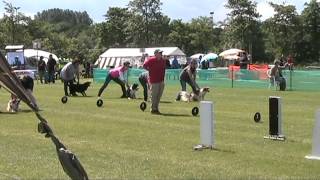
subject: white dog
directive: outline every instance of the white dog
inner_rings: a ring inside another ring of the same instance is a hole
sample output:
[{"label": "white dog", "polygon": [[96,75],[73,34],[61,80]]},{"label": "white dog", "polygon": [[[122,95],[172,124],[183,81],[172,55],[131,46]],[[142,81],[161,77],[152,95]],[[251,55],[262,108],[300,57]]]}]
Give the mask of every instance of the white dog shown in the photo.
[{"label": "white dog", "polygon": [[198,95],[194,93],[193,92],[189,93],[185,91],[180,91],[177,96],[176,101],[182,101],[186,102],[195,101],[200,101],[204,100],[204,95],[205,97],[206,93],[210,92],[210,88],[208,87],[204,87],[206,88],[201,88]]}]

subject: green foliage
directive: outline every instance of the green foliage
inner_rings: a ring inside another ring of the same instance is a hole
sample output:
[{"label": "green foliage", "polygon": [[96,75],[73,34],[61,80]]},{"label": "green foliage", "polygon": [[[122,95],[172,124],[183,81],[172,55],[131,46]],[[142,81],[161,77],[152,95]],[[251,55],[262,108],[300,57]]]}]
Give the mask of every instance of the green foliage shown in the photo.
[{"label": "green foliage", "polygon": [[132,13],[132,17],[129,19],[130,23],[129,30],[132,33],[130,37],[133,41],[133,45],[137,45],[141,47],[156,46],[163,45],[166,41],[169,29],[169,24],[170,20],[167,16],[163,16],[161,12],[161,7],[162,3],[158,0],[134,0],[130,1],[128,6],[131,13]]},{"label": "green foliage", "polygon": [[128,43],[129,32],[128,31],[128,19],[131,17],[129,12],[127,8],[116,8],[118,7],[112,8],[110,7],[106,15],[105,14],[106,20],[107,21],[100,24],[99,23],[98,29],[99,35],[101,39],[101,42],[104,47],[125,47]]},{"label": "green foliage", "polygon": [[245,49],[250,52],[252,44],[255,40],[253,34],[257,32],[257,27],[258,22],[257,22],[260,15],[257,11],[257,3],[249,0],[228,0],[228,4],[226,4],[226,8],[231,9],[231,12],[228,14],[229,20],[228,24],[225,30],[224,40],[225,44],[224,47],[232,48],[236,47],[241,49]]},{"label": "green foliage", "polygon": [[302,48],[304,49],[302,56],[301,54],[301,59],[303,58],[308,62],[319,62],[320,60],[320,3],[315,0],[311,0],[310,3],[306,3],[305,9],[304,9],[302,13],[303,31],[304,33],[300,36],[302,40],[303,46],[297,48],[297,49]]},{"label": "green foliage", "polygon": [[279,57],[283,54],[286,56],[294,53],[294,45],[299,36],[298,36],[300,24],[299,23],[295,7],[291,5],[287,5],[281,4],[280,5],[270,2],[270,5],[274,8],[275,12],[276,12],[274,16],[270,18],[265,21],[265,29],[267,41],[266,41],[268,49],[270,54],[273,54],[275,58]]},{"label": "green foliage", "polygon": [[54,24],[62,23],[66,25],[65,26],[69,27],[81,25],[89,26],[91,25],[93,21],[92,20],[89,16],[86,11],[82,12],[79,12],[66,9],[68,10],[66,10],[55,8],[53,9],[44,10],[36,15],[35,16],[35,20],[43,21],[48,22]]}]

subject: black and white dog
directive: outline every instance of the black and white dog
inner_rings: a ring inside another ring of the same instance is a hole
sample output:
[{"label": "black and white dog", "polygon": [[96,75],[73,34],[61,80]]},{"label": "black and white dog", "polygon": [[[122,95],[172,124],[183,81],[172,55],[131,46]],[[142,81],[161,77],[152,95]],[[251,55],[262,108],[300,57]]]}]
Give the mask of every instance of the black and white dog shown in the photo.
[{"label": "black and white dog", "polygon": [[138,91],[139,87],[137,86],[140,86],[136,83],[132,84],[127,90],[127,93],[128,99],[136,99],[136,92]]},{"label": "black and white dog", "polygon": [[204,95],[205,97],[206,93],[210,92],[210,88],[208,87],[204,87],[206,88],[201,88],[198,94],[197,94],[193,92],[189,93],[185,91],[180,91],[177,96],[176,99],[176,101],[182,101],[186,102],[195,101],[200,101],[204,100]]}]

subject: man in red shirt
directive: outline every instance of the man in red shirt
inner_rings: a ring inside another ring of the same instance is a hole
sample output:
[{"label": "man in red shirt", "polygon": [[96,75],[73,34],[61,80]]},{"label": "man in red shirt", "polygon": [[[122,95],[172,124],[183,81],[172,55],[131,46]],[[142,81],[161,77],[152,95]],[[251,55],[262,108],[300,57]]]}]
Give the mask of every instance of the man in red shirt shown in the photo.
[{"label": "man in red shirt", "polygon": [[161,49],[157,49],[153,52],[155,56],[153,56],[147,59],[144,63],[143,68],[145,68],[148,72],[149,70],[149,78],[151,90],[151,103],[152,101],[151,112],[153,114],[161,114],[159,110],[159,105],[160,101],[164,88],[164,79],[165,75],[166,61],[163,59],[162,54],[163,51],[159,50]]}]

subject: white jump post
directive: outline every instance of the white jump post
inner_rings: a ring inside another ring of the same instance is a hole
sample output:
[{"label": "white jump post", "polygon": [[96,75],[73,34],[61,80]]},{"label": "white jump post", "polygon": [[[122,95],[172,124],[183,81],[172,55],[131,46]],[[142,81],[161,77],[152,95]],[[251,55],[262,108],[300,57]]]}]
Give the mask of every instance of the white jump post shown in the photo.
[{"label": "white jump post", "polygon": [[316,113],[316,118],[315,125],[313,131],[313,136],[312,147],[312,151],[311,155],[308,155],[304,157],[307,159],[316,160],[320,160],[320,129],[320,111],[319,109]]},{"label": "white jump post", "polygon": [[200,134],[201,144],[194,147],[195,150],[206,149],[213,149],[214,147],[214,122],[213,103],[210,101],[201,101],[200,104]]},{"label": "white jump post", "polygon": [[279,97],[274,96],[270,96],[269,99],[269,134],[268,136],[264,136],[264,138],[268,139],[277,140],[281,140],[281,141],[285,140],[285,136],[282,133],[282,117],[281,98]]}]

